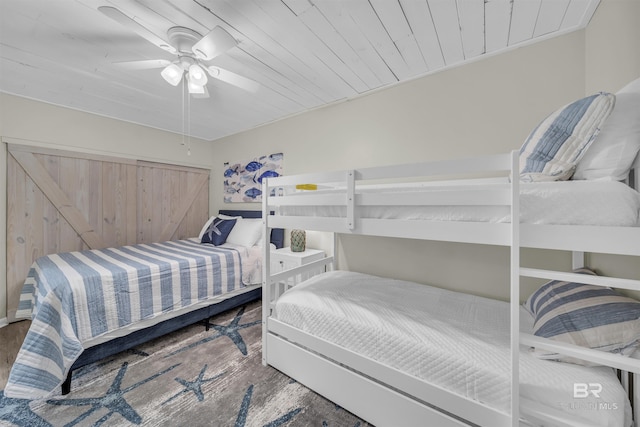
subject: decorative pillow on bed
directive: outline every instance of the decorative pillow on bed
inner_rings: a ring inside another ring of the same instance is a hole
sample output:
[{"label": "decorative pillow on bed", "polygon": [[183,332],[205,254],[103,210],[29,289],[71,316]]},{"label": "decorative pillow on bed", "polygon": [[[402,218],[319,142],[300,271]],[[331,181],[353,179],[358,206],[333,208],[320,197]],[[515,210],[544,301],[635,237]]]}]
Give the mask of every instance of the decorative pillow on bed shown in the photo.
[{"label": "decorative pillow on bed", "polygon": [[216,246],[220,245],[226,242],[229,235],[236,223],[237,219],[230,219],[232,220],[218,218],[216,217],[212,222],[201,238],[201,243],[210,243]]},{"label": "decorative pillow on bed", "polygon": [[608,93],[599,93],[576,101],[561,108],[550,115],[537,126],[527,138],[520,151],[520,175],[522,181],[546,181],[567,180],[573,175],[576,165],[596,136],[615,105],[615,95]]},{"label": "decorative pillow on bed", "polygon": [[247,247],[253,247],[262,235],[262,220],[258,218],[257,219],[249,218],[243,218],[238,220],[236,224],[231,231],[227,239],[227,242]]},{"label": "decorative pillow on bed", "polygon": [[617,92],[615,106],[611,114],[604,124],[597,138],[587,150],[584,156],[578,163],[573,179],[602,180],[612,180],[621,181],[627,178],[634,159],[640,150],[640,78],[623,87]]},{"label": "decorative pillow on bed", "polygon": [[[572,344],[628,356],[638,347],[640,338],[640,301],[623,296],[611,288],[563,281],[549,281],[531,295],[525,304],[526,309],[530,311],[534,317],[534,335]],[[584,364],[590,363],[540,349],[535,351],[536,356],[545,359]],[[585,268],[574,271],[578,273],[595,275],[594,271]]]},{"label": "decorative pillow on bed", "polygon": [[204,225],[201,230],[198,236],[198,239],[201,240],[203,236],[212,223],[216,217],[217,216],[211,216]]},{"label": "decorative pillow on bed", "polygon": [[216,215],[218,216],[211,216],[204,225],[201,230],[198,236],[198,238],[200,241],[207,230],[208,230],[214,220],[214,219],[218,218],[227,220],[238,219],[243,218],[240,216],[232,216],[221,214]]}]

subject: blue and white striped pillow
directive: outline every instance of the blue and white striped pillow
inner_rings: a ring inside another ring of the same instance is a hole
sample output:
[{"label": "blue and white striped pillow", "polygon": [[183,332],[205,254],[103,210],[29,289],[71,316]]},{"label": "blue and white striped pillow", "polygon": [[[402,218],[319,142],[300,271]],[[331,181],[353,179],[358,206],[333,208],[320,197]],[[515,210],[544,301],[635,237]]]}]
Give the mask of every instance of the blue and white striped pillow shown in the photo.
[{"label": "blue and white striped pillow", "polygon": [[[534,335],[585,347],[629,356],[640,345],[640,302],[620,294],[611,288],[563,281],[550,281],[541,287],[529,297],[525,304],[526,309],[534,316]],[[588,363],[554,353],[536,349],[535,353],[539,358],[584,364]],[[578,273],[595,275],[594,271],[585,268],[574,271]]]},{"label": "blue and white striped pillow", "polygon": [[615,95],[603,92],[576,101],[557,110],[541,122],[530,134],[521,148],[520,153],[520,176],[522,181],[545,181],[568,180],[573,174],[578,162],[595,139],[600,129],[611,112],[615,104]]}]

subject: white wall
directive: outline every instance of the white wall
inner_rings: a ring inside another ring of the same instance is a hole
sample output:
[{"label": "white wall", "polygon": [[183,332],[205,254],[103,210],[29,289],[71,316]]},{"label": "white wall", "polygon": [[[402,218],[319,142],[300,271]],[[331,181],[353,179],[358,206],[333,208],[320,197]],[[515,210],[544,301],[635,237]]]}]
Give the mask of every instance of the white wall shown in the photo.
[{"label": "white wall", "polygon": [[625,83],[640,77],[640,0],[603,0],[595,15],[586,29],[586,65],[585,69],[586,87],[586,92],[591,93],[604,90],[614,92],[621,88]]},{"label": "white wall", "polygon": [[[191,156],[187,156],[187,148],[181,145],[182,137],[176,134],[66,108],[0,93],[0,136],[3,142],[34,145],[73,151],[87,152],[121,157],[209,168],[214,149],[210,142],[195,139],[191,141]],[[6,144],[0,144],[0,224],[6,224]],[[6,272],[6,226],[0,227],[0,271]],[[0,276],[0,319],[6,318],[6,277],[3,272]]]},{"label": "white wall", "polygon": [[[597,55],[596,47],[587,46],[588,41],[606,46],[636,30],[619,28],[610,33],[608,18],[599,20],[595,29],[575,32],[456,68],[430,75],[362,97],[313,111],[216,141],[218,145],[213,165],[213,201],[217,208],[239,207],[222,203],[222,179],[223,161],[232,162],[278,151],[284,152],[284,174],[331,170],[506,152],[518,148],[531,129],[551,111],[585,94],[589,75],[589,86],[597,86],[607,76],[606,84],[620,88],[634,72],[629,43],[618,54],[608,51],[609,59],[616,59],[616,71],[600,79],[587,71],[587,59]],[[493,297],[506,298],[508,273],[506,248],[367,237],[340,236],[340,268],[418,281]],[[551,268],[570,268],[570,255],[563,253],[543,253],[539,251],[525,251],[524,260],[531,265],[545,265]],[[625,16],[635,7],[635,0],[605,0],[596,13],[614,17]],[[626,27],[639,25],[637,19],[624,20]],[[522,294],[532,289],[536,282],[528,282]],[[247,205],[241,208],[261,209],[259,205]]]}]

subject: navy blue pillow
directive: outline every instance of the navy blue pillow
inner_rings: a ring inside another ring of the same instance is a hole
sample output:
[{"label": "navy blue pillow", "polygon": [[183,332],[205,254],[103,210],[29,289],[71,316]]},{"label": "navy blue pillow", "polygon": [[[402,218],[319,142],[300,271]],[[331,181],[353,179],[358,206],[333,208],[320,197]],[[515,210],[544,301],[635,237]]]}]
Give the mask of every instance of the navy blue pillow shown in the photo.
[{"label": "navy blue pillow", "polygon": [[228,236],[231,231],[236,223],[236,219],[227,219],[215,218],[209,227],[202,236],[201,243],[210,243],[216,246],[220,245],[226,242]]}]

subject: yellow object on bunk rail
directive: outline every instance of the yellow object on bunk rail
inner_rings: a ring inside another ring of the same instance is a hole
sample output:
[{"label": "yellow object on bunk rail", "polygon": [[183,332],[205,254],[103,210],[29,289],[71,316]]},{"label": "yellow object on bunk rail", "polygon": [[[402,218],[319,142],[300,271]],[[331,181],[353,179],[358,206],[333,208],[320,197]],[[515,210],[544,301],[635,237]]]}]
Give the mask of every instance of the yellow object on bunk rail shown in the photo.
[{"label": "yellow object on bunk rail", "polygon": [[299,184],[295,186],[297,190],[317,190],[318,186],[315,184]]}]

